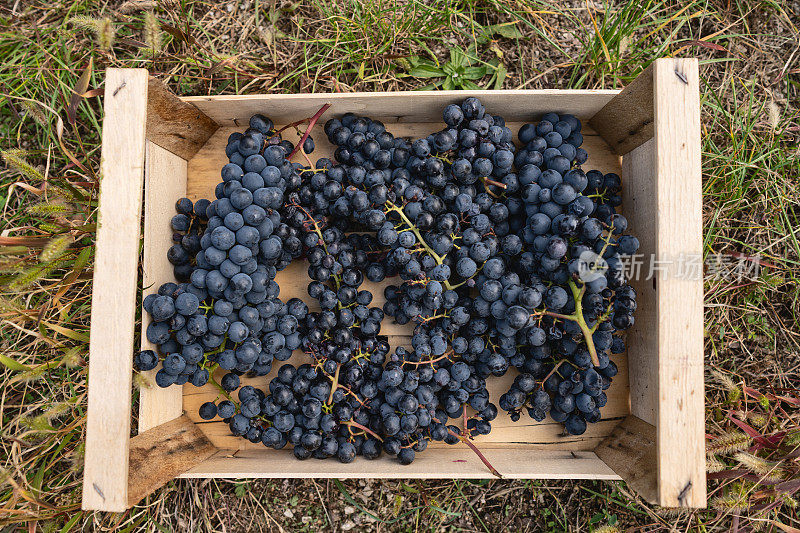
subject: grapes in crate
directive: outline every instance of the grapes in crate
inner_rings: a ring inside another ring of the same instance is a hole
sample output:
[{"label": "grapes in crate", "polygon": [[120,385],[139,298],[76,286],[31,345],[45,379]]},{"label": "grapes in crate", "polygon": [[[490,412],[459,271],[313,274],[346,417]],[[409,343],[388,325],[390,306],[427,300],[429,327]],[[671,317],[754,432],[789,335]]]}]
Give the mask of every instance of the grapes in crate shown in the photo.
[{"label": "grapes in crate", "polygon": [[[323,132],[334,149],[333,158],[307,159],[315,144],[309,133],[324,109],[312,118],[298,147],[283,138],[268,117],[253,115],[248,130],[230,135],[215,201],[179,199],[172,225],[175,240],[168,253],[178,283],[166,283],[143,301],[151,320],[145,335],[158,348],[137,354],[133,363],[139,371],[159,368],[154,377],[158,386],[211,383],[219,393],[200,407],[200,418],[226,420],[233,434],[278,450],[290,445],[297,459],[334,457],[349,463],[359,454],[370,460],[387,453],[407,465],[434,440],[454,444],[489,434],[500,409],[516,422],[524,415],[540,422],[548,416],[576,436],[601,418],[607,390],[618,370],[613,357],[626,349],[622,332],[634,324],[636,293],[623,276],[624,257],[636,253],[639,245],[618,210],[622,185],[619,176],[581,168],[589,161],[577,117],[550,113],[520,129],[516,140],[502,117],[489,114],[477,97],[444,108],[442,129],[420,139],[396,138],[381,122],[349,113],[326,121]],[[295,298],[283,303],[275,276],[294,260],[308,264],[308,304]],[[381,329],[386,319],[409,328],[410,344],[393,349]],[[510,371],[516,375],[509,389],[494,399],[486,384]],[[386,303],[377,308],[364,280],[382,284]],[[241,377],[273,375],[263,390],[242,383]],[[286,361],[297,350],[305,355],[300,365],[285,364],[271,374],[275,361]],[[296,153],[304,156],[308,164],[292,163]]]}]

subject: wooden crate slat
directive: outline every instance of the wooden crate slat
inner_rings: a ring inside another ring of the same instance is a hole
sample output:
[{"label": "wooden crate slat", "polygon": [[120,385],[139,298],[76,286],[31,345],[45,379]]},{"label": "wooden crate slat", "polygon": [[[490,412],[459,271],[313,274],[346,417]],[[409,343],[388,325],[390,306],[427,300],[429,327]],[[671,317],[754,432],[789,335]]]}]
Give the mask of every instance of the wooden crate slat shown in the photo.
[{"label": "wooden crate slat", "polygon": [[658,472],[656,456],[656,427],[634,416],[630,415],[596,448],[595,452],[600,459],[617,473],[633,489],[643,498],[651,503],[658,503]]},{"label": "wooden crate slat", "polygon": [[637,307],[634,326],[626,332],[631,413],[646,422],[655,426],[658,402],[657,382],[658,378],[658,319],[656,297],[656,284],[648,278],[650,262],[656,251],[655,231],[658,212],[655,197],[655,141],[651,139],[624,155],[622,159],[623,203],[630,228],[635,228],[635,233],[640,242],[639,254],[641,266],[640,275],[633,275],[629,283],[637,291]]},{"label": "wooden crate slat", "polygon": [[194,423],[187,416],[181,416],[142,433],[130,439],[130,475],[128,481],[128,506],[132,506],[160,487],[213,455],[217,450]]},{"label": "wooden crate slat", "polygon": [[654,131],[653,88],[653,69],[651,65],[609,102],[596,114],[590,119],[589,123],[606,141],[615,152],[621,155],[625,154],[653,137]]},{"label": "wooden crate slat", "polygon": [[194,105],[221,126],[246,127],[251,115],[267,111],[271,119],[279,124],[286,124],[304,117],[311,117],[324,103],[331,103],[336,109],[335,114],[339,115],[346,112],[365,113],[388,124],[397,122],[428,123],[439,123],[441,128],[442,109],[449,103],[460,103],[468,95],[479,97],[490,112],[523,121],[537,120],[547,111],[570,112],[583,119],[591,117],[620,91],[614,90],[485,90],[477,91],[428,91],[364,93],[233,95],[207,97],[203,96],[183,97],[184,101]]},{"label": "wooden crate slat", "polygon": [[[703,300],[702,272],[694,278],[680,279],[673,268],[657,280],[658,324],[658,435],[659,503],[664,506],[704,507],[706,502],[704,393]],[[657,257],[662,260],[678,261],[680,257],[694,257],[702,262],[702,206],[699,72],[697,59],[667,59],[655,61],[654,69],[655,145],[655,170],[656,198],[659,214],[656,229]]]},{"label": "wooden crate slat", "polygon": [[[170,224],[171,219],[175,214],[175,201],[185,195],[186,188],[187,166],[186,160],[149,140],[146,146],[144,207],[143,266],[143,297],[157,292],[160,285],[168,280],[174,280],[173,267],[166,258],[166,249],[170,246],[173,233]],[[156,369],[143,373],[152,386],[140,388],[138,432],[141,433],[180,416],[183,411],[180,387],[161,388],[155,385]],[[148,341],[146,335],[141,334],[141,350],[149,349],[156,350],[157,346]],[[142,332],[146,331],[147,326],[151,323],[151,316],[142,309]]]},{"label": "wooden crate slat", "polygon": [[106,71],[101,171],[102,176],[92,297],[88,390],[88,408],[82,505],[84,509],[123,511],[127,506],[128,450],[131,408],[131,370],[135,315],[145,139],[148,73],[143,69],[110,69]]},{"label": "wooden crate slat", "polygon": [[147,110],[147,138],[151,141],[186,160],[190,159],[205,143],[218,127],[217,123],[212,120],[196,107],[183,101],[177,97],[158,80],[151,77],[149,83]]},{"label": "wooden crate slat", "polygon": [[[228,478],[232,477],[255,478],[351,478],[458,479],[497,479],[471,450],[461,444],[445,448],[428,449],[418,455],[412,464],[404,466],[395,459],[384,456],[371,462],[360,457],[349,465],[333,460],[314,460],[298,461],[291,453],[284,450],[257,450],[235,451],[221,450],[179,477],[186,478]],[[619,480],[619,476],[591,451],[546,451],[527,448],[494,448],[482,447],[481,451],[505,479],[592,479]],[[528,465],[523,472],[520,468],[521,464]]]}]

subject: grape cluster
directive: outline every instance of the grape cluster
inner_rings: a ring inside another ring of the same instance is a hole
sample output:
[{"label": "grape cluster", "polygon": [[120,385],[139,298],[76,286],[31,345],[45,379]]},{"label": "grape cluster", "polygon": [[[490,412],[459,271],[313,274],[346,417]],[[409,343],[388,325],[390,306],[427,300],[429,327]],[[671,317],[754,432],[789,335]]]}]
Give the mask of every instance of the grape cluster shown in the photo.
[{"label": "grape cluster", "polygon": [[174,244],[168,249],[167,258],[172,265],[175,279],[180,282],[188,282],[190,277],[196,266],[196,255],[201,249],[200,241],[205,231],[208,220],[207,209],[210,202],[204,199],[199,200],[196,204],[187,198],[181,198],[176,202],[175,207],[177,213],[171,220],[171,227],[174,232],[173,237]]},{"label": "grape cluster", "polygon": [[[239,388],[242,374],[265,375],[271,371],[273,360],[286,361],[301,344],[300,321],[306,318],[309,307],[299,299],[281,302],[275,276],[303,251],[292,240],[290,228],[282,222],[281,213],[286,189],[300,182],[298,167],[288,161],[287,156],[293,147],[277,135],[270,119],[256,114],[244,134],[233,133],[225,149],[230,161],[221,170],[222,181],[216,186],[214,202],[202,199],[194,203],[186,197],[178,200],[172,226],[181,240],[169,249],[168,258],[175,266],[179,284],[168,283],[144,299],[144,309],[153,318],[146,331],[147,340],[158,345],[159,357],[151,350],[138,355],[135,364],[141,370],[153,369],[163,360],[155,379],[160,387],[188,382],[200,387],[211,379],[225,395]],[[227,372],[218,383],[211,377],[219,367]]]},{"label": "grape cluster", "polygon": [[[414,141],[393,136],[380,121],[348,113],[325,122],[324,133],[335,149],[332,159],[322,158],[306,166],[289,161],[300,147],[306,156],[314,151],[314,141],[307,131],[298,148],[283,138],[266,116],[254,115],[246,132],[231,135],[225,150],[230,162],[223,167],[214,202],[179,200],[172,223],[176,236],[168,255],[179,283],[167,283],[143,303],[152,320],[146,335],[159,349],[136,354],[135,366],[143,371],[162,366],[155,377],[158,385],[214,383],[221,396],[199,408],[202,419],[223,418],[233,433],[277,450],[291,444],[297,459],[334,457],[349,463],[358,454],[372,460],[385,452],[406,465],[433,440],[452,444],[489,433],[500,408],[516,422],[524,412],[538,422],[549,416],[577,436],[598,419],[617,368],[611,357],[626,350],[622,332],[633,324],[637,296],[622,276],[623,256],[635,253],[640,245],[617,210],[621,203],[620,176],[580,168],[587,162],[579,120],[571,115],[546,114],[539,123],[523,125],[518,134],[519,150],[502,116],[490,115],[476,97],[444,108],[442,129]],[[308,265],[310,307],[298,298],[281,302],[275,274],[301,257]],[[305,353],[306,363],[281,366],[265,390],[241,385],[241,375],[267,375],[274,361],[286,361],[295,349]],[[380,328],[386,319],[413,327],[410,344],[393,349]],[[486,383],[512,369],[519,374],[494,405]],[[365,280],[384,283],[384,306],[373,306],[373,294],[363,287]],[[226,372],[218,384],[212,376],[219,367]]]}]

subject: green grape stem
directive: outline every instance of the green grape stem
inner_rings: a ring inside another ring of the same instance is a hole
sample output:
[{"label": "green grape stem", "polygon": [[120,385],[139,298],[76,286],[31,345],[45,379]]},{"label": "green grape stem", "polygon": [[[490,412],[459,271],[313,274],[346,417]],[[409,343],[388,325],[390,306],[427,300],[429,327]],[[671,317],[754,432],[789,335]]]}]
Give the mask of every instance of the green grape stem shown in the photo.
[{"label": "green grape stem", "polygon": [[209,380],[227,399],[233,403],[238,407],[239,405],[230,395],[220,384],[213,376],[214,372],[219,368],[219,364],[215,363],[209,370]]},{"label": "green grape stem", "polygon": [[[443,258],[433,251],[432,249],[423,238],[421,233],[405,214],[402,208],[392,202],[387,200],[386,204],[389,206],[386,212],[397,212],[400,217],[415,235],[420,243],[424,248],[434,259],[439,266],[443,263]],[[443,285],[449,290],[452,290],[457,287],[463,285],[463,283],[453,286],[446,280]]]},{"label": "green grape stem", "polygon": [[[584,317],[582,306],[582,299],[586,288],[584,284],[580,289],[572,279],[568,283],[574,300],[575,308],[575,312],[570,315],[561,314],[545,310],[541,314],[564,320],[570,320],[577,323],[583,335],[594,366],[599,366],[600,364],[595,345],[592,336],[597,327],[597,323],[591,329],[588,325]],[[608,311],[604,316],[607,316]]]}]

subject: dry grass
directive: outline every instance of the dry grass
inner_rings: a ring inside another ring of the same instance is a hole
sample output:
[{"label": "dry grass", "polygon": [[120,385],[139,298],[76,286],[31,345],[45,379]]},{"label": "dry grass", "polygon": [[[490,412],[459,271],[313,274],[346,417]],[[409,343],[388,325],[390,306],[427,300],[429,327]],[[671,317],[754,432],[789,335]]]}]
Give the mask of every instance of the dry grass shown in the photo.
[{"label": "dry grass", "polygon": [[[453,530],[586,531],[612,525],[641,531],[705,529],[776,530],[778,524],[798,524],[796,504],[800,439],[798,289],[800,246],[798,242],[798,106],[800,5],[796,2],[745,0],[602,2],[397,1],[224,2],[132,0],[106,3],[34,0],[0,5],[0,148],[7,153],[0,171],[0,351],[3,357],[0,441],[0,524],[44,531],[109,529],[127,531]],[[711,509],[694,513],[652,508],[617,483],[505,481],[200,481],[175,481],[123,516],[79,512],[92,251],[101,116],[99,98],[71,99],[81,74],[92,59],[87,89],[100,87],[105,66],[145,66],[182,94],[414,89],[430,81],[407,77],[404,59],[410,54],[442,62],[453,45],[474,49],[478,62],[500,61],[507,70],[503,88],[620,87],[657,56],[700,56],[703,80],[705,252],[761,256],[760,275],[739,281],[706,278],[707,392]],[[516,30],[499,34],[496,25],[505,23]]]}]

